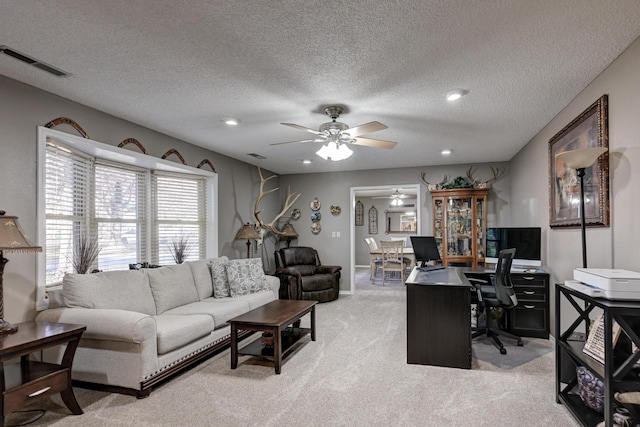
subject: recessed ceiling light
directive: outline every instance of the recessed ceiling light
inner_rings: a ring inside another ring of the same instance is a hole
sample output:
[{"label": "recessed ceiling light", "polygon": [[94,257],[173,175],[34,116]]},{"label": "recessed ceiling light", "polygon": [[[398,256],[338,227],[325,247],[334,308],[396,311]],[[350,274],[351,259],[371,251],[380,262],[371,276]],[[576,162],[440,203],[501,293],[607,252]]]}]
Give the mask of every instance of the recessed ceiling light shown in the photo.
[{"label": "recessed ceiling light", "polygon": [[450,155],[452,152],[452,150],[450,149],[445,149],[441,150],[441,155],[446,156]]},{"label": "recessed ceiling light", "polygon": [[312,160],[308,159],[304,159],[301,161],[305,164],[311,164],[312,162]]},{"label": "recessed ceiling light", "polygon": [[240,122],[240,120],[236,118],[233,118],[230,117],[226,118],[222,118],[221,121],[227,125],[232,126],[237,126]]},{"label": "recessed ceiling light", "polygon": [[466,95],[470,92],[469,91],[464,89],[454,89],[449,91],[448,91],[446,95],[446,99],[449,101],[453,101],[457,100]]}]

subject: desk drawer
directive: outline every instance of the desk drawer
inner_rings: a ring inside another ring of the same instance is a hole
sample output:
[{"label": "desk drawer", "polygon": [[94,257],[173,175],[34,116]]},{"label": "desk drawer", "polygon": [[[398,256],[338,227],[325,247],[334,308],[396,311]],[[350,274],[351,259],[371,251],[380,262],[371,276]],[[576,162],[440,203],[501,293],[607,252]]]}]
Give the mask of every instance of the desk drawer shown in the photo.
[{"label": "desk drawer", "polygon": [[528,302],[538,302],[545,303],[547,300],[547,293],[545,288],[534,287],[514,286],[514,290],[515,290],[519,305]]},{"label": "desk drawer", "polygon": [[19,409],[65,390],[68,386],[69,369],[65,369],[60,371],[50,374],[28,383],[10,389],[5,392],[4,405],[4,413],[8,414]]},{"label": "desk drawer", "polygon": [[544,277],[522,274],[524,275],[517,275],[511,274],[511,278],[513,285],[517,287],[521,286],[532,287],[537,287],[546,288],[547,284],[547,279]]},{"label": "desk drawer", "polygon": [[509,331],[514,334],[525,337],[531,337],[548,338],[549,332],[547,303],[542,303],[520,302],[520,300],[518,305],[509,311]]}]

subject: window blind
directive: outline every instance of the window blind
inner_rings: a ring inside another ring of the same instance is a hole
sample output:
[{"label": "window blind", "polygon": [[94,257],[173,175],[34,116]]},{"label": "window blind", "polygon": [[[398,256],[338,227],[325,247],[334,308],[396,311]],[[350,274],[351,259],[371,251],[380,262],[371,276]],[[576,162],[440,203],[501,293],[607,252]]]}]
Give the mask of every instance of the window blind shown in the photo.
[{"label": "window blind", "polygon": [[204,176],[155,171],[93,157],[55,142],[49,142],[46,148],[45,198],[46,212],[45,230],[46,285],[58,284],[66,272],[73,272],[72,260],[74,249],[83,238],[97,239],[100,250],[98,257],[90,269],[97,269],[102,271],[128,269],[130,264],[146,262],[153,264],[167,265],[176,263],[172,254],[172,246],[184,243],[188,252],[184,260],[196,260],[206,257],[206,251],[208,191],[209,180]]},{"label": "window blind", "polygon": [[175,263],[173,252],[181,246],[187,251],[185,260],[197,260],[206,256],[206,221],[207,215],[206,208],[207,204],[206,179],[202,177],[181,175],[159,172],[153,172],[152,177],[152,193],[155,195],[152,216],[154,223],[152,241],[152,250],[153,258],[158,260],[161,265]]}]

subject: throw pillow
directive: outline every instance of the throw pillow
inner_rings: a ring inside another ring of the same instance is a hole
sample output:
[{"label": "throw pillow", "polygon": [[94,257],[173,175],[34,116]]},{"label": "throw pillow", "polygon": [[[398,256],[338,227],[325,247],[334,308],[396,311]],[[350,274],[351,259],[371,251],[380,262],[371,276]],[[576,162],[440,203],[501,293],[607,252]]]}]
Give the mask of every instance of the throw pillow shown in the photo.
[{"label": "throw pillow", "polygon": [[178,264],[154,269],[148,269],[147,274],[149,279],[149,283],[155,302],[157,313],[160,314],[167,310],[193,302],[198,301],[198,295],[191,270],[190,266],[183,264]]},{"label": "throw pillow", "polygon": [[230,296],[229,287],[227,276],[226,267],[229,260],[225,255],[219,258],[211,260],[209,266],[213,283],[213,294],[214,298],[224,298]]},{"label": "throw pillow", "polygon": [[236,297],[266,290],[270,290],[269,284],[267,283],[263,269],[261,258],[251,258],[245,259],[230,260],[227,265],[227,275],[229,282],[229,286],[231,297]]}]

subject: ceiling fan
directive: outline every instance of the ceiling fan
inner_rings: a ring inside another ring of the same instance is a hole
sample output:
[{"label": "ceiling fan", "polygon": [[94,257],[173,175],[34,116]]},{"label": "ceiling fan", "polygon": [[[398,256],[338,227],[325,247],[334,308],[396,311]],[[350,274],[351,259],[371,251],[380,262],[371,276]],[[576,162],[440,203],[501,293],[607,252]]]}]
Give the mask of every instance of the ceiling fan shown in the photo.
[{"label": "ceiling fan", "polygon": [[[344,148],[348,153],[345,158],[351,155],[351,150],[347,149],[346,145],[350,144],[380,148],[390,149],[397,145],[396,142],[359,137],[362,135],[382,130],[387,128],[387,126],[375,121],[351,128],[345,123],[337,122],[337,119],[344,110],[342,106],[328,106],[324,110],[327,115],[331,117],[332,121],[320,125],[319,130],[316,130],[295,124],[291,123],[280,123],[283,125],[302,130],[317,135],[312,139],[275,143],[270,145],[279,145],[293,143],[322,142],[327,144],[316,153],[326,159],[326,156],[321,153],[325,147],[338,151]],[[333,157],[329,155],[334,160],[341,160]]]},{"label": "ceiling fan", "polygon": [[372,199],[391,199],[391,204],[395,206],[398,206],[403,204],[403,199],[414,199],[417,197],[414,195],[410,195],[401,193],[397,188],[394,193],[390,195],[380,196],[373,196]]}]

